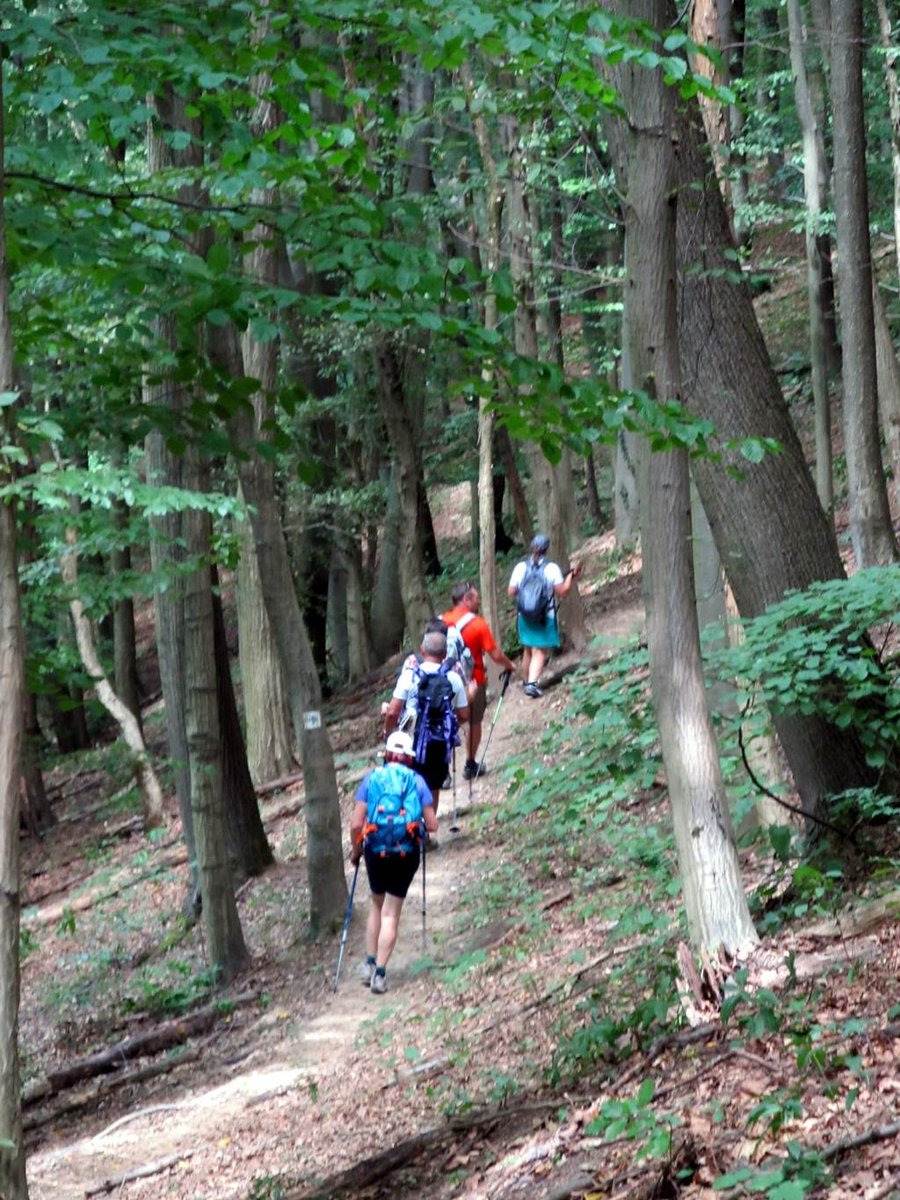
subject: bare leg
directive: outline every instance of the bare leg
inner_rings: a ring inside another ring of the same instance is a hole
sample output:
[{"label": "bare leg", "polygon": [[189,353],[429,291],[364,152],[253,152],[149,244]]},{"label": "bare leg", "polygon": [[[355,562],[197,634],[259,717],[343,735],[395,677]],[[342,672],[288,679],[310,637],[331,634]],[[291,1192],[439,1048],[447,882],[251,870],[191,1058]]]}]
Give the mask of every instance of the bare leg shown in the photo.
[{"label": "bare leg", "polygon": [[383,902],[380,915],[380,930],[377,941],[376,962],[378,967],[385,967],[393,951],[397,939],[399,922],[404,900],[391,894],[387,894],[381,898]]},{"label": "bare leg", "polygon": [[482,722],[476,723],[470,721],[469,725],[468,742],[468,759],[473,762],[477,762],[478,749],[480,745],[482,734]]},{"label": "bare leg", "polygon": [[372,894],[371,899],[372,903],[368,915],[366,937],[367,952],[370,957],[375,958],[378,944],[382,920],[382,910],[385,899],[385,894]]},{"label": "bare leg", "polygon": [[435,788],[431,790],[433,805],[435,814],[437,814],[439,804],[440,794],[440,788]]},{"label": "bare leg", "polygon": [[546,660],[547,653],[546,649],[538,647],[533,647],[531,651],[530,659],[527,670],[527,682],[538,683]]},{"label": "bare leg", "polygon": [[522,676],[526,682],[530,680],[530,667],[532,655],[532,648],[528,646],[523,648],[522,663]]}]

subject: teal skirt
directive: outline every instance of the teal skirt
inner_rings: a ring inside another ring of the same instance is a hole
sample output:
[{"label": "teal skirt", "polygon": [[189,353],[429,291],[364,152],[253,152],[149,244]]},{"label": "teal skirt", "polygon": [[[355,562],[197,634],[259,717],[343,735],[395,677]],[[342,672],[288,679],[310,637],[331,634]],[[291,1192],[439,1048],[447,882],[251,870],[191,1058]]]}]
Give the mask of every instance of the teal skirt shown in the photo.
[{"label": "teal skirt", "polygon": [[519,640],[523,647],[550,648],[557,648],[560,643],[559,631],[555,614],[547,619],[546,623],[542,624],[533,623],[525,619],[522,615],[518,613],[517,618]]}]

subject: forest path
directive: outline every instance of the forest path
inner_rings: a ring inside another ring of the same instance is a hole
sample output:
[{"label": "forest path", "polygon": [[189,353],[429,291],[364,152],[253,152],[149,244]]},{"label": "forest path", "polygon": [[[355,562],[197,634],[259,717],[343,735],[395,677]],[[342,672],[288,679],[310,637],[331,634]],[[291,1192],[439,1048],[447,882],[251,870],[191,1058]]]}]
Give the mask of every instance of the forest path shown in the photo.
[{"label": "forest path", "polygon": [[[104,1189],[132,1200],[243,1200],[278,1196],[275,1179],[325,1176],[382,1148],[372,1143],[370,1111],[402,1093],[395,1085],[414,1066],[429,1062],[429,1018],[435,998],[428,961],[449,964],[498,937],[498,926],[479,926],[468,906],[472,884],[504,846],[488,842],[475,819],[481,810],[500,801],[506,790],[499,769],[510,754],[521,754],[564,708],[568,689],[565,681],[537,701],[526,698],[516,675],[503,700],[488,750],[488,774],[471,786],[459,776],[457,802],[458,833],[451,833],[452,790],[441,792],[439,850],[427,857],[426,951],[423,956],[421,870],[405,905],[398,943],[388,969],[389,992],[379,997],[361,987],[356,971],[363,953],[369,895],[364,869],[360,875],[339,990],[332,991],[339,941],[332,938],[319,950],[314,970],[287,955],[256,973],[268,1000],[266,1007],[247,1018],[236,1012],[233,1031],[218,1030],[203,1042],[203,1059],[128,1094],[122,1093],[102,1112],[94,1112],[80,1126],[49,1132],[27,1158],[31,1200],[82,1200],[126,1173],[167,1164],[151,1176]],[[625,603],[604,610],[592,631],[616,638],[632,631],[643,615],[633,590]],[[391,1074],[375,1076],[370,1066],[373,1046],[397,1045]],[[382,1142],[388,1144],[393,1130],[407,1129],[389,1107],[383,1115]],[[485,717],[482,752],[498,707],[495,692]],[[481,1002],[463,986],[458,996],[459,1007]],[[341,779],[348,813],[355,777]],[[408,1059],[408,1039],[426,1047]],[[420,1112],[423,1124],[433,1124],[438,1112]],[[446,1047],[435,1041],[434,1055],[445,1055]],[[366,1114],[356,1128],[352,1117]]]}]

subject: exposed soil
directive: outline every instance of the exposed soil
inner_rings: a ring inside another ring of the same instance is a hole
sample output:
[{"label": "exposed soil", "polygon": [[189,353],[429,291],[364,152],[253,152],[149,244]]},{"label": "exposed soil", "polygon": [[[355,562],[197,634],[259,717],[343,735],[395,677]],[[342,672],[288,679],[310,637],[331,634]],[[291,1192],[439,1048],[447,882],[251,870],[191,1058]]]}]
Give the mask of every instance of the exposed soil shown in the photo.
[{"label": "exposed soil", "polygon": [[[610,979],[624,944],[610,944],[601,902],[586,911],[572,883],[572,865],[554,854],[538,869],[517,863],[505,828],[490,821],[508,790],[507,764],[530,747],[549,771],[566,771],[566,748],[542,745],[541,736],[564,710],[572,678],[566,675],[538,701],[528,700],[514,682],[500,707],[493,698],[484,727],[497,715],[484,778],[457,786],[458,833],[450,833],[453,792],[442,795],[440,849],[427,857],[424,951],[421,876],[409,894],[385,997],[372,996],[357,980],[368,897],[361,877],[340,988],[333,992],[338,937],[310,945],[302,936],[306,896],[303,821],[297,788],[267,796],[260,805],[279,865],[240,889],[239,908],[254,967],[228,991],[235,1009],[185,1048],[196,1057],[151,1080],[114,1087],[115,1074],[26,1107],[26,1121],[49,1118],[28,1133],[31,1200],[81,1200],[103,1188],[133,1200],[263,1200],[310,1195],[326,1179],[333,1195],[431,1197],[712,1196],[712,1180],[724,1170],[761,1161],[789,1136],[823,1146],[869,1130],[883,1133],[864,1148],[834,1154],[846,1163],[837,1194],[874,1200],[900,1181],[891,1126],[897,1105],[896,1040],[888,1015],[900,974],[895,912],[889,905],[856,935],[844,927],[780,934],[751,966],[756,982],[773,983],[786,953],[794,953],[798,972],[828,980],[808,1018],[836,1028],[851,1018],[873,1022],[848,1031],[815,1088],[804,1075],[798,1114],[770,1136],[760,1124],[747,1136],[746,1115],[761,1096],[794,1086],[796,1048],[773,1034],[729,1042],[714,1007],[706,1025],[659,1043],[633,1044],[631,1060],[609,1069],[603,1062],[571,1093],[546,1075],[561,1035],[591,1019],[578,997],[586,981]],[[28,954],[23,970],[22,1039],[26,1088],[58,1066],[103,1048],[167,1018],[160,1005],[204,967],[200,930],[179,934],[177,915],[186,885],[176,818],[153,845],[105,799],[100,774],[68,781],[56,809],[60,822],[41,844],[24,841]],[[610,1099],[631,1097],[647,1075],[681,1122],[663,1165],[634,1162],[628,1135],[607,1142],[591,1133],[590,1121]],[[335,706],[330,716],[345,810],[377,749],[377,707],[393,680],[390,670]],[[584,588],[593,632],[623,638],[641,626],[638,563],[626,564],[617,580],[603,583],[600,566],[607,543],[597,539],[584,548]],[[633,799],[646,807],[647,823],[667,820],[664,791]],[[155,1173],[119,1186],[115,1178],[146,1166]],[[608,888],[628,888],[610,861]],[[81,1096],[83,1106],[65,1115],[59,1107]]]}]

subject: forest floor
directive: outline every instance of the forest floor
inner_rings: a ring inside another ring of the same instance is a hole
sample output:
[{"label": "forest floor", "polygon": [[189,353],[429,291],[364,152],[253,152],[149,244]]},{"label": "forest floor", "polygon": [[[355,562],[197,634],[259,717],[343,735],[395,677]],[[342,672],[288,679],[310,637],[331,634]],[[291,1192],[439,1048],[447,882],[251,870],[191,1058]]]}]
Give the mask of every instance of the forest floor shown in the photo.
[{"label": "forest floor", "polygon": [[[76,1200],[108,1192],[132,1200],[284,1200],[315,1196],[539,1198],[739,1195],[753,1189],[780,1200],[830,1194],[870,1200],[900,1194],[897,1045],[900,965],[895,898],[836,919],[787,923],[766,938],[741,978],[765,995],[742,1024],[725,1025],[715,1003],[690,1027],[676,1003],[659,1035],[634,1026],[609,1040],[588,1036],[581,1058],[573,1047],[602,1023],[598,996],[619,994],[633,1008],[645,984],[623,976],[622,965],[642,933],[620,937],[608,915],[635,886],[600,826],[571,853],[548,838],[546,855],[523,851],[521,826],[539,830],[540,813],[507,823],[501,817],[517,767],[577,778],[568,740],[571,676],[564,674],[539,702],[525,698],[515,679],[501,705],[492,698],[484,729],[497,717],[484,778],[457,791],[458,833],[451,833],[452,791],[442,793],[439,849],[428,857],[424,950],[421,874],[409,894],[385,996],[372,996],[357,980],[369,894],[361,877],[340,988],[332,988],[339,939],[304,940],[305,868],[301,785],[265,794],[260,805],[278,865],[239,890],[239,909],[254,966],[224,994],[230,1004],[208,1009],[201,932],[178,921],[187,875],[176,818],[152,841],[109,789],[102,757],[57,780],[56,825],[40,843],[24,839],[22,1050],[31,1200]],[[629,559],[611,570],[608,538],[583,546],[585,600],[592,634],[632,638],[642,621],[639,563]],[[345,812],[378,747],[378,707],[394,680],[391,669],[331,703],[329,715]],[[668,823],[665,790],[659,782],[625,802],[648,830]],[[117,1044],[109,1072],[66,1085],[54,1072]],[[125,1058],[151,1028],[170,1039],[161,1053]],[[744,852],[744,866],[751,887],[765,869],[754,851]],[[733,1183],[714,1193],[713,1181],[729,1171]],[[635,1154],[651,1140],[654,1155]]]}]

